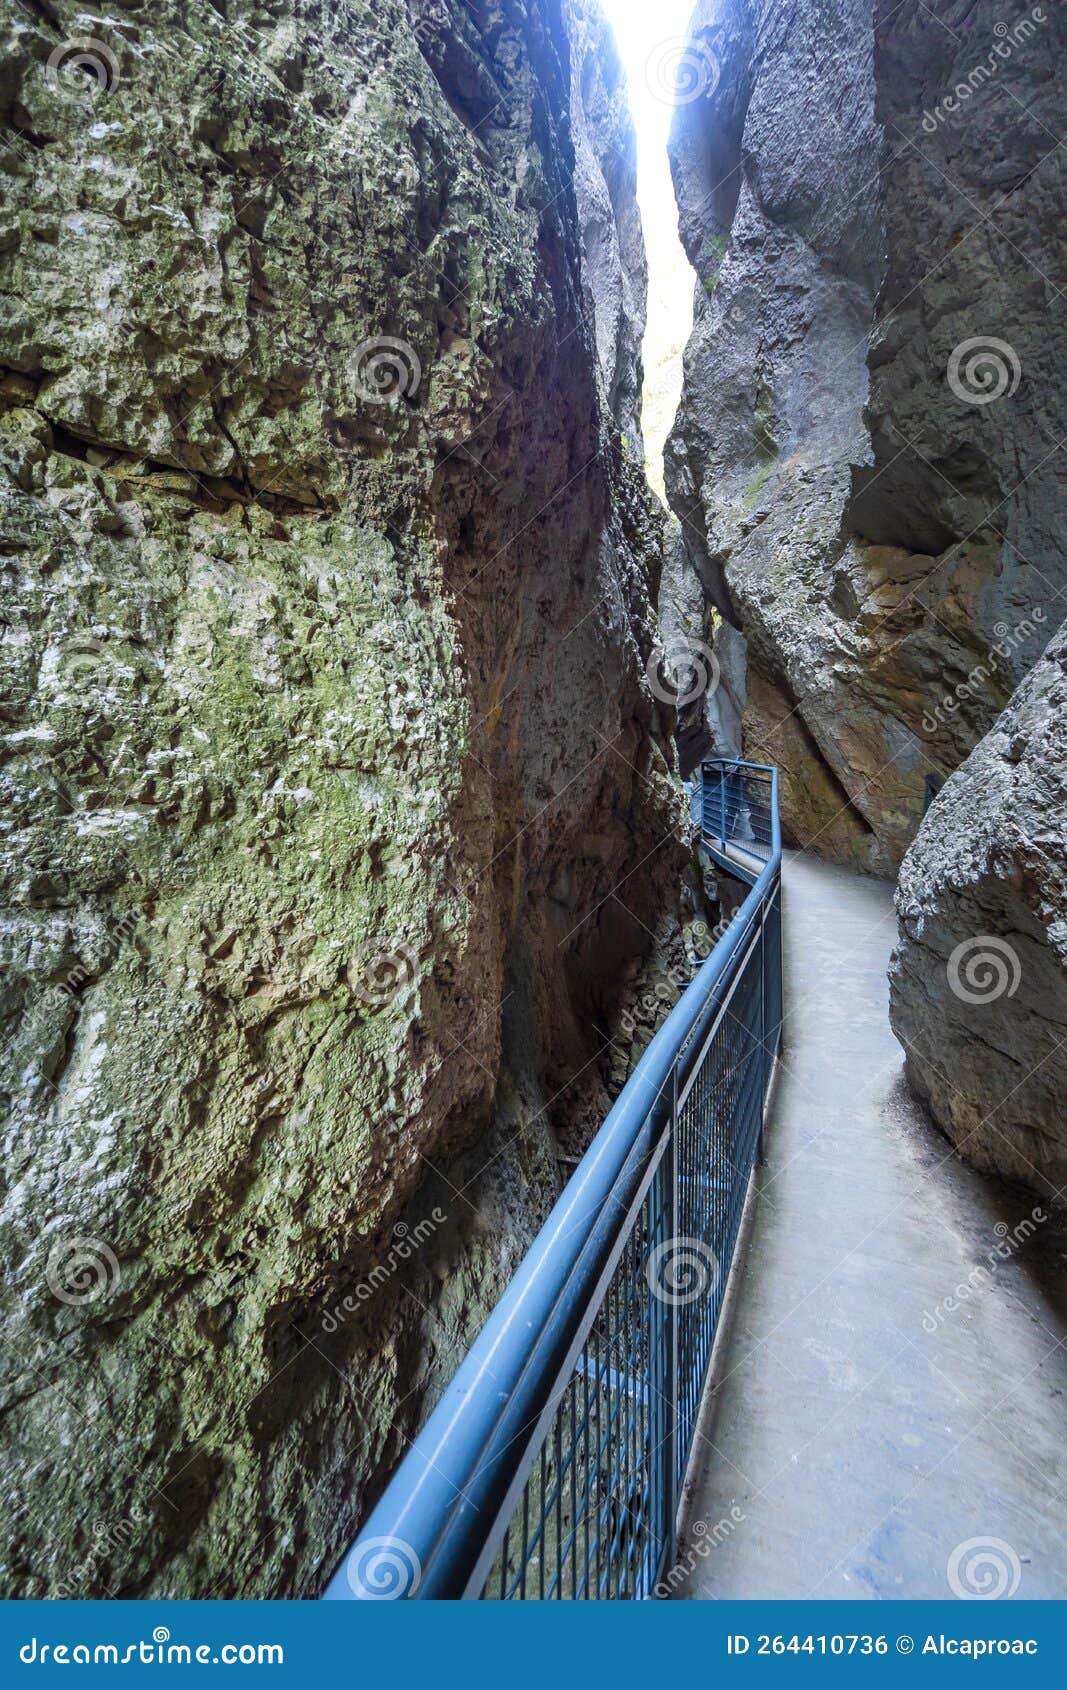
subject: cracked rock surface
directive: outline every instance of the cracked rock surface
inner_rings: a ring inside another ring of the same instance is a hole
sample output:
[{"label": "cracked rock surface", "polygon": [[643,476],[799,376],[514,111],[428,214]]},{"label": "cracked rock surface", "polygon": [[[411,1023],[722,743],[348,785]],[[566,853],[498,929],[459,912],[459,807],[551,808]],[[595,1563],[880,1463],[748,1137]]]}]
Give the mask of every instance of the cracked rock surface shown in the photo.
[{"label": "cracked rock surface", "polygon": [[[1067,605],[1067,456],[1064,169],[1067,9],[1045,4],[1008,16],[994,0],[698,0],[691,27],[691,53],[711,67],[700,92],[677,112],[670,146],[683,238],[697,277],[696,318],[666,477],[691,572],[723,619],[716,635],[727,701],[700,724],[717,750],[779,765],[785,840],[888,878],[902,869],[892,1014],[913,1082],[952,1141],[980,1164],[1049,1191],[1063,1184],[1064,880],[1063,643],[1054,637]],[[950,972],[967,988],[969,962],[979,977],[971,997],[951,989]]]},{"label": "cracked rock surface", "polygon": [[1067,507],[1064,311],[1063,156],[1055,141],[1067,131],[1061,67],[1067,54],[1067,15],[1061,5],[1021,11],[1006,39],[999,0],[948,0],[934,9],[912,0],[699,0],[691,27],[692,52],[715,70],[676,115],[671,147],[682,234],[697,277],[695,330],[686,355],[685,392],[668,453],[668,488],[692,565],[712,602],[745,636],[749,672],[742,734],[749,755],[783,767],[783,821],[790,841],[881,874],[893,874],[918,828],[929,793],[978,745],[1063,618],[1067,574],[1062,543]]},{"label": "cracked rock surface", "polygon": [[1063,1105],[1067,1083],[1067,631],[1060,631],[995,726],[942,790],[902,868],[897,898],[901,934],[891,967],[891,1019],[905,1050],[909,1076],[953,1142],[972,1161],[1030,1185],[1061,1204],[1067,1180],[1067,1133]]},{"label": "cracked rock surface", "polygon": [[[632,145],[609,64],[598,82],[578,74],[593,8],[538,0],[283,0],[113,5],[104,14],[3,4],[0,473],[3,479],[2,1204],[4,1402],[2,1588],[7,1596],[315,1597],[559,1191],[558,1133],[580,1138],[607,1107],[619,983],[640,968],[685,862],[668,714],[648,690],[662,524],[621,437],[633,432],[644,280],[632,201]],[[89,35],[102,75],[61,67],[67,43]]]}]

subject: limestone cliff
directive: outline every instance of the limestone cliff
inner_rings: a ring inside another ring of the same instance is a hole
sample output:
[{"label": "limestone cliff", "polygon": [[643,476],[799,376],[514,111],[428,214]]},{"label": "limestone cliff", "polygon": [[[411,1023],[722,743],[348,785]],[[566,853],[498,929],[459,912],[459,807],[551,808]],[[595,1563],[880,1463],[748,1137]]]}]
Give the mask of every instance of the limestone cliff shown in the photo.
[{"label": "limestone cliff", "polygon": [[1024,8],[1009,18],[998,0],[817,0],[699,0],[691,31],[692,74],[673,129],[672,154],[683,238],[697,274],[697,321],[686,359],[685,393],[668,454],[668,491],[704,590],[748,646],[743,732],[747,753],[782,765],[785,830],[792,841],[881,873],[893,872],[917,829],[928,797],[981,739],[1062,618],[1067,577],[1062,542],[1067,503],[1065,384],[1063,161],[1055,142],[1067,125],[1061,68],[1067,54],[1067,14],[1062,6]]},{"label": "limestone cliff", "polygon": [[647,265],[640,215],[636,197],[636,150],[626,86],[615,41],[596,0],[567,0],[571,39],[571,133],[574,149],[574,186],[580,222],[587,324],[592,322],[606,409],[625,443],[626,456],[640,464],[643,453],[640,418],[642,377],[641,351],[646,319]]},{"label": "limestone cliff", "polygon": [[898,893],[900,939],[890,972],[892,1025],[906,1052],[909,1075],[954,1143],[970,1160],[1033,1186],[1051,1201],[1063,1203],[1067,1179],[1067,1133],[1063,1106],[1067,1077],[1067,640],[1067,629],[1057,635],[992,731],[946,784],[903,865]]},{"label": "limestone cliff", "polygon": [[30,8],[7,1],[4,17],[0,460],[4,479],[3,920],[4,1595],[314,1596],[557,1191],[556,1133],[595,1121],[605,1104],[618,983],[638,968],[682,863],[665,709],[648,688],[661,527],[621,436],[633,434],[643,279],[634,233],[631,146],[612,64],[581,74],[592,7],[553,0],[287,0],[118,4],[92,18],[61,0]]}]

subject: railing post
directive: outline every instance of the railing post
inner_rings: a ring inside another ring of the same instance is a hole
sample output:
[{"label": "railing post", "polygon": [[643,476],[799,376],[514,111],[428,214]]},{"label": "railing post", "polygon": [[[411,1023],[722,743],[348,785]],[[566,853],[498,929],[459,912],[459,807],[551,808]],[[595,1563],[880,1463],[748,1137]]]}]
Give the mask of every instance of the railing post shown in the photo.
[{"label": "railing post", "polygon": [[760,1121],[757,1148],[757,1162],[761,1167],[765,1161],[765,1125],[768,1079],[768,1054],[766,1046],[767,1016],[766,1012],[767,992],[766,949],[767,920],[765,909],[761,915],[759,951],[760,983],[760,1011],[759,1056],[761,1080],[760,1095]]},{"label": "railing post", "polygon": [[[667,1431],[664,1447],[665,1469],[664,1502],[667,1561],[673,1556],[678,1506],[678,1418],[679,1396],[678,1363],[678,1299],[672,1296],[667,1299],[665,1332],[666,1348],[665,1383]],[[671,1110],[666,1157],[667,1163],[666,1176],[669,1207],[670,1239],[678,1239],[680,1225],[679,1206],[678,1145],[678,1064],[675,1060],[671,1083]]]},{"label": "railing post", "polygon": [[[771,771],[766,823],[760,797],[745,801],[745,815],[769,829],[769,855],[760,873],[747,855],[727,850],[727,790],[744,793],[744,769],[766,779],[768,770],[719,758],[702,767],[702,814],[710,825],[716,800],[711,783],[718,764],[719,842],[709,853],[749,885],[748,894],[697,976],[654,1037],[449,1386],[325,1591],[327,1599],[370,1600],[380,1593],[363,1579],[363,1556],[374,1569],[382,1542],[402,1545],[423,1571],[403,1594],[419,1600],[477,1598],[491,1572],[519,1567],[521,1596],[531,1568],[543,1594],[546,1574],[559,1572],[554,1594],[565,1597],[563,1578],[569,1555],[573,1596],[595,1594],[613,1577],[615,1595],[654,1595],[675,1554],[681,1482],[694,1434],[689,1403],[706,1374],[720,1311],[718,1288],[687,1313],[685,1298],[671,1294],[672,1243],[690,1233],[718,1251],[728,1271],[742,1211],[740,1184],[714,1176],[724,1157],[723,1113],[748,1143],[751,1103],[757,1101],[758,1156],[763,1161],[767,1092],[783,1030],[781,845],[777,771]],[[553,1460],[561,1480],[565,1471],[561,1440],[571,1437],[571,1460],[570,1538],[564,1543],[564,1490],[555,1489],[555,1550],[546,1550],[553,1524],[543,1482]],[[575,1499],[578,1465],[573,1378],[583,1380],[587,1478],[580,1504]],[[600,1478],[603,1394],[619,1409],[606,1424],[608,1471],[625,1482],[605,1493]],[[659,1290],[640,1254],[652,1237],[667,1253]],[[640,1303],[640,1324],[625,1323],[629,1346],[619,1368],[612,1367],[618,1323]],[[541,1458],[540,1536],[530,1540],[526,1521]],[[759,1066],[753,1071],[747,1045],[738,1065],[736,1030],[759,1039]],[[583,1522],[586,1556],[582,1593],[576,1586],[578,1521]],[[596,1453],[589,1462],[590,1333]],[[596,1584],[591,1588],[589,1527],[597,1534]],[[653,1540],[661,1553],[659,1576],[648,1590]],[[713,1064],[710,1088],[694,1084],[705,1059]],[[521,1505],[523,1536],[516,1550],[512,1529]],[[687,1111],[687,1144],[680,1144],[681,1107]],[[601,1579],[600,1547],[606,1547],[607,1567]]]}]

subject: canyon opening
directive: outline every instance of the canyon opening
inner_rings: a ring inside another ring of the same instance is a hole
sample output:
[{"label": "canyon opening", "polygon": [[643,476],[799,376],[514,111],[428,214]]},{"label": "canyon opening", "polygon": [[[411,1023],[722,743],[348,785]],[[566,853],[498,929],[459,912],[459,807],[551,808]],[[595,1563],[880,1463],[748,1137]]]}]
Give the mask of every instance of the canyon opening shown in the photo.
[{"label": "canyon opening", "polygon": [[287,1603],[329,1601],[934,1601],[1062,1599],[1067,1577],[1067,1125],[1067,7],[960,0],[119,0],[98,14],[67,0],[3,0],[0,385],[2,761],[3,1596],[58,1617],[70,1603]]}]

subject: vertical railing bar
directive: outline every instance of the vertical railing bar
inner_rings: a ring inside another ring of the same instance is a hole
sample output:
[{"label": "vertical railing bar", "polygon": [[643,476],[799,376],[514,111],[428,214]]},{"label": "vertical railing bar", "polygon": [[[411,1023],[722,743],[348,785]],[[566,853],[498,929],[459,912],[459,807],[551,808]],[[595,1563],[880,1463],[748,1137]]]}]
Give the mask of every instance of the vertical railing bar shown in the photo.
[{"label": "vertical railing bar", "polygon": [[520,1574],[520,1599],[525,1600],[526,1596],[526,1584],[528,1560],[529,1526],[529,1480],[523,1489],[523,1501],[522,1510],[523,1518],[522,1555]]},{"label": "vertical railing bar", "polygon": [[555,1425],[555,1442],[557,1477],[556,1484],[556,1566],[555,1578],[557,1599],[562,1599],[564,1570],[563,1557],[563,1462],[562,1435],[562,1414],[557,1414]]},{"label": "vertical railing bar", "polygon": [[[667,1476],[666,1513],[668,1535],[673,1553],[677,1511],[679,1384],[678,1372],[679,1328],[677,1299],[669,1296],[665,1304],[666,1320],[666,1367],[667,1459],[665,1464]],[[679,1145],[678,1086],[678,1065],[676,1060],[672,1067],[671,1086],[671,1106],[666,1155],[666,1185],[669,1207],[669,1237],[677,1240],[680,1230],[678,1168]]]},{"label": "vertical railing bar", "polygon": [[760,1119],[756,1155],[757,1162],[761,1167],[765,1161],[764,1109],[767,1087],[766,1011],[766,913],[764,912],[761,922],[759,952],[759,994],[760,1002],[758,1058],[760,1069],[759,1115]]},{"label": "vertical railing bar", "polygon": [[[533,1594],[533,1554],[537,1552],[537,1594],[563,1600],[569,1556],[571,1599],[649,1596],[674,1549],[679,1497],[752,1169],[764,1161],[768,1097],[783,1034],[781,853],[740,936],[731,935],[730,986],[714,1004],[712,1025],[695,1018],[678,1046],[657,1096],[669,1103],[669,1120],[624,1233],[620,1228],[596,1294],[585,1305],[579,1388],[576,1368],[564,1384],[569,1401],[553,1400],[541,1424],[537,1481],[531,1469],[517,1468],[512,1482],[522,1501],[506,1524],[498,1520],[500,1599]],[[717,792],[711,764],[702,767],[701,817],[713,823],[723,847],[736,841],[740,877],[755,871],[743,866],[743,853],[773,860],[780,840],[774,801],[777,774],[719,758]],[[698,1298],[683,1302],[668,1280],[647,1274],[650,1252],[685,1237],[698,1238],[714,1250],[720,1266]],[[475,1594],[488,1595],[493,1571],[490,1535],[481,1551],[488,1570]],[[510,1544],[520,1513],[522,1536],[513,1575]]]},{"label": "vertical railing bar", "polygon": [[[619,1545],[620,1555],[616,1581],[616,1592],[620,1597],[626,1589],[631,1521],[635,1406],[634,1393],[626,1391],[624,1434],[621,1444],[620,1457],[622,1465],[621,1490],[624,1501],[620,1519]],[[621,1327],[623,1333],[628,1334],[632,1310],[629,1289],[632,1282],[632,1267],[630,1259],[634,1238],[632,1233],[620,1269],[620,1298],[623,1304]],[[633,1376],[632,1349],[627,1338],[626,1349],[626,1365],[623,1376],[628,1379]]]},{"label": "vertical railing bar", "polygon": [[589,1338],[588,1336],[583,1354],[586,1364],[583,1369],[584,1428],[585,1446],[585,1472],[583,1505],[584,1525],[584,1555],[585,1563],[584,1574],[586,1589],[588,1585],[590,1552],[589,1524],[590,1520],[590,1490],[592,1479],[590,1456],[589,1358]]},{"label": "vertical railing bar", "polygon": [[539,1520],[531,1550],[536,1544],[538,1551],[538,1586],[540,1599],[544,1600],[547,1552],[546,1497],[547,1467],[549,1442],[547,1438],[542,1447],[539,1460],[540,1476],[540,1499]]},{"label": "vertical railing bar", "polygon": [[[600,1450],[602,1446],[602,1394],[599,1388],[599,1376],[596,1398],[597,1445],[597,1483],[599,1492],[600,1478]],[[599,1592],[601,1572],[601,1531],[598,1507],[595,1541],[596,1563],[596,1588]],[[607,1358],[608,1377],[610,1377],[610,1350],[606,1350]]]},{"label": "vertical railing bar", "polygon": [[570,1524],[569,1547],[571,1574],[571,1599],[575,1600],[576,1590],[579,1519],[577,1508],[577,1459],[576,1407],[577,1387],[576,1382],[572,1379],[569,1391],[570,1431],[570,1442],[572,1453],[570,1480]]},{"label": "vertical railing bar", "polygon": [[608,1481],[608,1515],[609,1533],[606,1546],[608,1565],[606,1571],[609,1582],[611,1577],[614,1539],[612,1516],[616,1495],[616,1474],[614,1453],[616,1446],[616,1394],[613,1383],[617,1376],[615,1337],[615,1309],[614,1280],[608,1288],[608,1362],[606,1380],[608,1411],[608,1428],[606,1441]]}]

